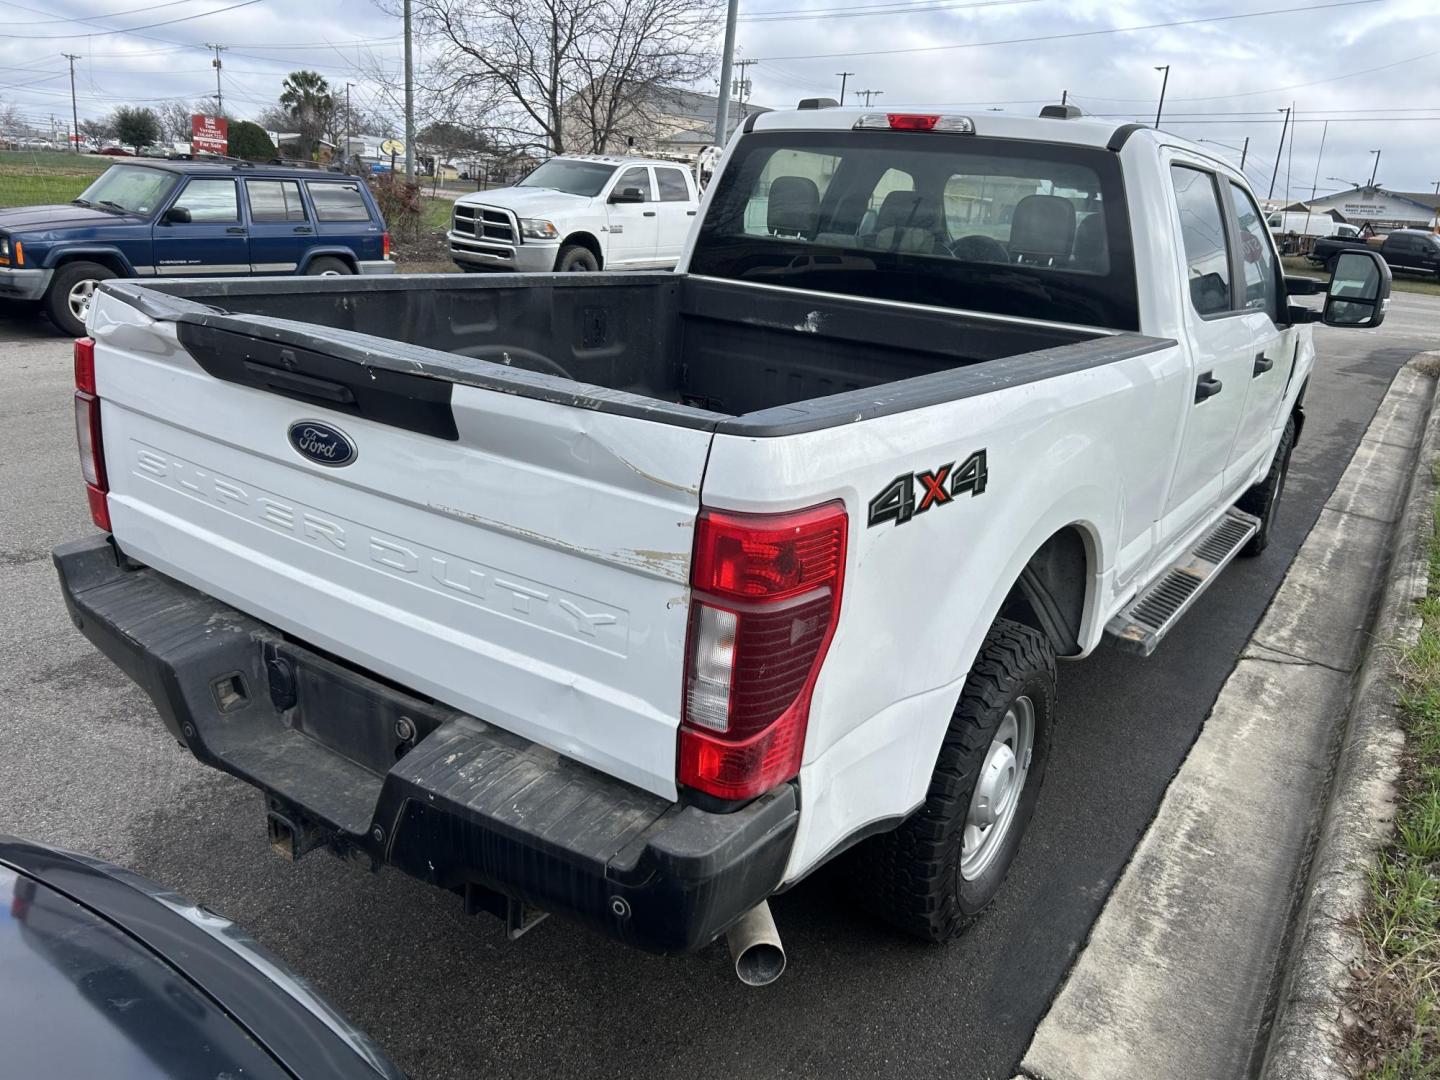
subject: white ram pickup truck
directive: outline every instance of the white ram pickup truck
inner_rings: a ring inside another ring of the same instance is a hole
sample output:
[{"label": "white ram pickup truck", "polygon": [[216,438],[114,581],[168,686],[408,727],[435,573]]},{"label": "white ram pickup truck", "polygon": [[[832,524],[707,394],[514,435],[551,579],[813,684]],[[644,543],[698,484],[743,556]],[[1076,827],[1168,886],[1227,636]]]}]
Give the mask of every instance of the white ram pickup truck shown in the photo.
[{"label": "white ram pickup truck", "polygon": [[568,156],[548,159],[515,186],[462,196],[456,202],[448,238],[452,259],[465,271],[562,272],[672,268],[677,264],[699,206],[694,174],[676,162],[612,156]]},{"label": "white ram pickup truck", "polygon": [[261,789],[272,843],[291,858],[319,846],[456,891],[518,932],[552,911],[649,950],[683,953],[729,933],[744,978],[765,982],[783,963],[765,901],[836,856],[852,860],[859,899],[901,929],[938,942],[958,932],[996,895],[1036,804],[1057,718],[1055,664],[1113,642],[1147,654],[1234,555],[1264,550],[1296,439],[1313,358],[1310,324],[1378,326],[1388,301],[1389,273],[1374,252],[1345,252],[1319,312],[1289,298],[1327,290],[1314,278],[1286,278],[1244,175],[1203,148],[1149,128],[1078,119],[822,108],[751,116],[730,144],[677,273],[105,282],[76,351],[77,436],[97,535],[57,548],[54,561],[76,626],[150,693],[169,732],[198,758]]}]

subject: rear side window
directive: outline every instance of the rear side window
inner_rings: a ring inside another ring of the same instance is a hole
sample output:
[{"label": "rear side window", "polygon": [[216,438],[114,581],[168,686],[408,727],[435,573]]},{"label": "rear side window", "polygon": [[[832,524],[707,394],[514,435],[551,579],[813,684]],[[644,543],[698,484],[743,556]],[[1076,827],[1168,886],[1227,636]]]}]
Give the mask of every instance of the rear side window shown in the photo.
[{"label": "rear side window", "polygon": [[246,182],[251,221],[256,222],[304,222],[307,217],[297,181],[273,181],[251,180]]},{"label": "rear side window", "polygon": [[1244,276],[1244,307],[1250,310],[1265,311],[1277,325],[1280,321],[1280,293],[1276,270],[1276,256],[1266,227],[1262,222],[1258,208],[1248,193],[1233,182],[1228,185],[1239,232],[1238,237]]},{"label": "rear side window", "polygon": [[235,182],[231,180],[203,179],[191,179],[172,206],[189,210],[192,223],[217,222],[238,222],[238,209]]},{"label": "rear side window", "polygon": [[1171,174],[1179,211],[1182,240],[1186,262],[1189,290],[1196,311],[1203,316],[1230,310],[1230,271],[1223,215],[1212,175],[1201,170],[1173,164]]},{"label": "rear side window", "polygon": [[660,201],[689,201],[690,197],[689,189],[684,175],[679,169],[663,168],[655,168],[655,175],[659,192]]},{"label": "rear side window", "polygon": [[351,182],[317,182],[307,181],[306,186],[318,220],[324,222],[369,222],[370,212],[357,183]]}]

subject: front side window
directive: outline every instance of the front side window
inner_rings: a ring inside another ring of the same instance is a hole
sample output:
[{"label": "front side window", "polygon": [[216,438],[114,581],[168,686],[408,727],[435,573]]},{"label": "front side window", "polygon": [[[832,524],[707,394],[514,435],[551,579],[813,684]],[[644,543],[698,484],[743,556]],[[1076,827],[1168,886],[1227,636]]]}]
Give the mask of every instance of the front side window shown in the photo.
[{"label": "front side window", "polygon": [[324,222],[369,222],[370,213],[357,182],[307,182],[306,186],[318,220]]},{"label": "front side window", "polygon": [[246,188],[252,222],[303,222],[308,219],[297,181],[251,180],[246,182]]},{"label": "front side window", "polygon": [[981,138],[971,135],[874,131],[756,133],[741,139],[719,180],[692,256],[691,272],[862,296],[1119,329],[1138,328],[1138,305],[1123,182],[1115,154],[1095,148]]},{"label": "front side window", "polygon": [[149,215],[162,204],[176,182],[176,175],[166,171],[140,166],[123,165],[111,167],[96,180],[74,201],[81,205],[97,206],[108,210]]},{"label": "front side window", "polygon": [[618,193],[633,189],[639,191],[644,202],[653,202],[648,171],[645,167],[634,167],[626,170],[618,179],[612,193]]},{"label": "front side window", "polygon": [[1275,252],[1267,229],[1262,223],[1259,210],[1248,192],[1232,181],[1228,186],[1235,216],[1239,227],[1239,243],[1245,281],[1244,306],[1248,309],[1266,312],[1275,323],[1280,323],[1280,295]]},{"label": "front side window", "polygon": [[1181,237],[1184,251],[1189,291],[1196,311],[1203,316],[1230,310],[1230,269],[1223,214],[1211,173],[1181,165],[1172,165],[1171,176],[1179,210]]},{"label": "front side window", "polygon": [[687,202],[690,198],[689,188],[686,182],[685,176],[679,169],[663,168],[657,168],[654,173],[659,191],[660,202],[669,201]]},{"label": "front side window", "polygon": [[235,181],[231,180],[205,179],[192,179],[181,192],[172,207],[188,209],[192,223],[233,223],[239,220]]}]

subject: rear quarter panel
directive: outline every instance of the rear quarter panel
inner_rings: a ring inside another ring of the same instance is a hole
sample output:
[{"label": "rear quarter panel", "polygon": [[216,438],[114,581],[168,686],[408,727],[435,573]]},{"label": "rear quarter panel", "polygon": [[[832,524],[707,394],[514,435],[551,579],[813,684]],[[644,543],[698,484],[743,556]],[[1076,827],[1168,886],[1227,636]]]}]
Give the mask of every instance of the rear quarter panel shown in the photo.
[{"label": "rear quarter panel", "polygon": [[[1081,648],[1092,649],[1126,592],[1113,578],[1118,551],[1147,547],[1164,495],[1176,434],[1173,416],[1188,384],[1186,357],[1178,346],[1166,345],[1150,353],[1056,377],[916,410],[796,435],[767,438],[716,435],[701,493],[704,505],[742,511],[778,511],[843,498],[850,520],[841,618],[814,695],[800,782],[804,814],[786,879],[800,875],[840,841],[865,825],[910,813],[924,797],[948,720],[984,636],[1023,566],[1047,538],[1065,526],[1078,526],[1085,539],[1090,561]],[[899,476],[960,464],[983,449],[988,473],[982,494],[962,493],[901,523],[867,523],[869,503]]]}]

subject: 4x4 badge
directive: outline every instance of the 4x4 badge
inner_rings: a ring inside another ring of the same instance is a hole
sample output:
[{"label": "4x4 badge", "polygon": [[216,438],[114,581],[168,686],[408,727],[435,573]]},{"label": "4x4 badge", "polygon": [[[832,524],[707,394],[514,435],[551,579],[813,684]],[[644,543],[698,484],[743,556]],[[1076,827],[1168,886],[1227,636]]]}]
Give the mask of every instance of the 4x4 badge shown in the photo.
[{"label": "4x4 badge", "polygon": [[984,493],[987,481],[986,451],[982,449],[971,454],[958,468],[951,462],[927,472],[909,472],[897,477],[869,502],[868,526],[873,527],[891,520],[899,526],[935,506],[945,505],[967,491],[973,497]]}]

